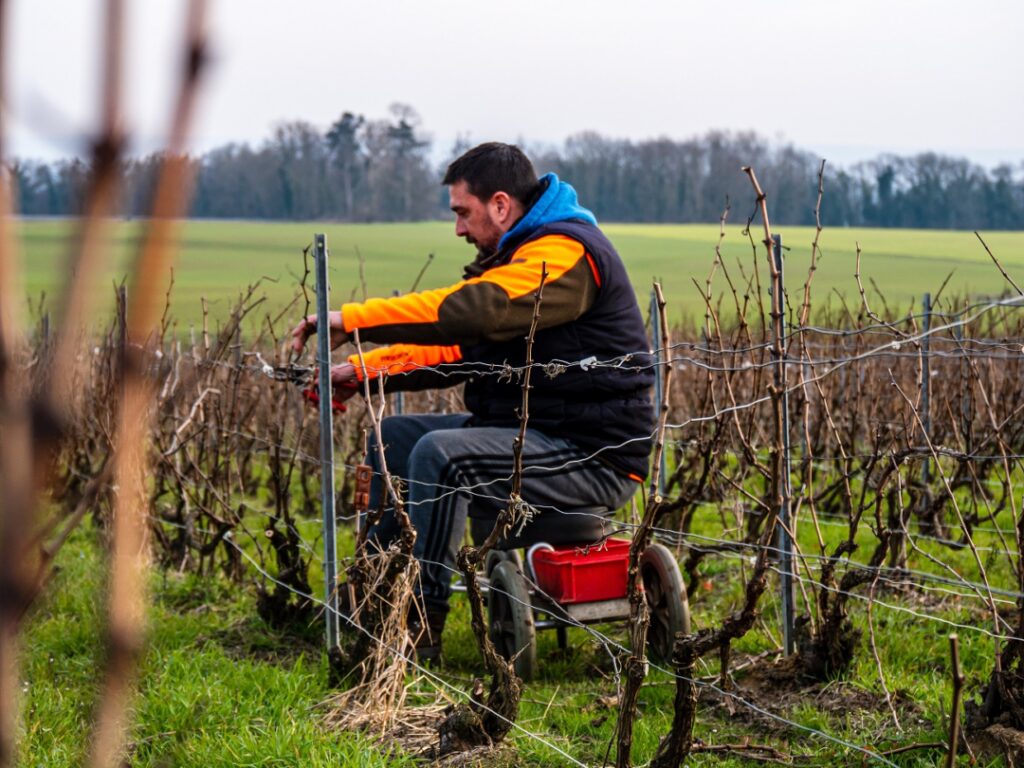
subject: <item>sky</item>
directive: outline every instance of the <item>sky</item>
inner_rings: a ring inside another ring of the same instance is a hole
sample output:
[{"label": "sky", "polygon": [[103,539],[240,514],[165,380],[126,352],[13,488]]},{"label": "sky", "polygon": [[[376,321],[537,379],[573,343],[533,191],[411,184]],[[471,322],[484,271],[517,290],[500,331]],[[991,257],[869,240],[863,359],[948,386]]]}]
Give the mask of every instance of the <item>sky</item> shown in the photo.
[{"label": "sky", "polygon": [[[325,129],[345,110],[381,119],[395,101],[413,105],[442,155],[460,134],[470,139],[557,143],[584,129],[619,138],[689,138],[712,129],[754,130],[772,141],[789,142],[842,165],[890,151],[902,154],[931,151],[964,156],[984,165],[1024,162],[1024,45],[1024,3],[1019,0],[768,0],[682,1],[520,0],[516,3],[463,0],[350,2],[318,0],[211,0],[209,28],[214,59],[193,132],[192,150],[203,151],[230,142],[260,143],[282,121],[305,120]],[[12,0],[8,126],[11,155],[49,159],[82,152],[97,125],[102,0]],[[136,0],[128,5],[127,124],[135,153],[159,148],[166,132],[185,10],[185,0]]]}]

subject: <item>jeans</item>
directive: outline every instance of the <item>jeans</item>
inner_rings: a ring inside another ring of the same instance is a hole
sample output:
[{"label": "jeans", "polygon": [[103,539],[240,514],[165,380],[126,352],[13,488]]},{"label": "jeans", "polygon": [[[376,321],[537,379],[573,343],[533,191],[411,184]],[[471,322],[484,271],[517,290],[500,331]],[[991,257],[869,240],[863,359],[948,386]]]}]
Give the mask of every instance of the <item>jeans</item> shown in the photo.
[{"label": "jeans", "polygon": [[[513,444],[518,428],[466,426],[469,414],[422,414],[385,417],[381,429],[388,471],[401,480],[405,491],[406,508],[417,534],[413,553],[421,565],[420,596],[429,611],[446,611],[457,556],[469,517],[485,521],[487,531],[510,498],[513,469]],[[536,510],[536,516],[527,523],[517,543],[590,543],[595,541],[595,521],[599,530],[606,517],[630,498],[637,488],[637,482],[596,460],[568,440],[527,429],[523,449],[521,498]],[[370,542],[387,549],[400,530],[390,505],[368,535]],[[383,491],[375,441],[371,439],[368,459],[375,472],[370,495],[370,509],[378,509]]]}]

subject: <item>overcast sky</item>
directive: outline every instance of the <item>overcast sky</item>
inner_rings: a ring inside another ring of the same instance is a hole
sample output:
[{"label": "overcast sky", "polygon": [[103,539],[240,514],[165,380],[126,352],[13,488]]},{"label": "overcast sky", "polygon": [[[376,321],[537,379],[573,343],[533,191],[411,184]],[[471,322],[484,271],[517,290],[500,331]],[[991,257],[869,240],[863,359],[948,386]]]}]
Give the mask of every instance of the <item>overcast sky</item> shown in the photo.
[{"label": "overcast sky", "polygon": [[[710,129],[756,130],[768,138],[789,141],[840,164],[888,151],[907,153],[930,150],[967,156],[984,164],[1024,161],[1024,45],[1024,3],[1020,0],[728,0],[721,2],[562,0],[490,2],[483,0],[379,0],[375,3],[316,0],[212,0],[211,26],[215,63],[201,106],[192,148],[202,150],[231,141],[260,142],[279,121],[303,119],[325,128],[345,110],[383,118],[392,102],[412,104],[443,154],[460,132],[477,142],[492,139],[555,142],[588,128],[617,138],[690,137]],[[10,146],[15,155],[51,158],[78,152],[96,121],[101,0],[13,0],[12,5]],[[138,152],[158,147],[166,122],[185,4],[182,0],[129,0],[128,123]]]}]

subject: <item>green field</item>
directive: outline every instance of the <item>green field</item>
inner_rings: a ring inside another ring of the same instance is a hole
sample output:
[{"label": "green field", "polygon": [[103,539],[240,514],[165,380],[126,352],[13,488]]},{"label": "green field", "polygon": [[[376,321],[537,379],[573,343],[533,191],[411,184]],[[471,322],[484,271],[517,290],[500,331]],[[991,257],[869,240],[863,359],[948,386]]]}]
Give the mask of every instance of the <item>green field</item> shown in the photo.
[{"label": "green field", "polygon": [[[201,319],[201,296],[208,299],[211,324],[225,317],[240,290],[261,277],[268,278],[261,287],[269,311],[282,308],[294,294],[303,271],[302,248],[310,242],[314,232],[326,232],[330,251],[334,305],[362,294],[358,253],[363,254],[367,294],[380,295],[409,290],[430,253],[436,254],[420,285],[435,288],[453,282],[473,255],[471,247],[455,237],[449,222],[383,224],[283,223],[236,221],[190,221],[183,223],[182,248],[175,263],[172,313],[183,330]],[[925,291],[936,291],[949,273],[954,272],[945,295],[991,295],[1009,287],[973,233],[929,230],[833,229],[822,232],[820,243],[822,256],[811,288],[815,306],[837,301],[837,292],[855,304],[860,300],[854,278],[856,243],[862,248],[861,274],[874,310],[883,308],[871,285],[872,278],[890,306],[905,308]],[[624,258],[639,295],[646,301],[652,278],[662,281],[673,319],[703,316],[703,301],[694,280],[702,287],[712,267],[719,226],[610,224],[604,227]],[[74,230],[73,221],[27,220],[20,223],[26,295],[34,305],[45,290],[51,312],[59,300],[57,290],[65,274]],[[97,286],[96,319],[108,318],[112,304],[111,282],[125,273],[142,229],[138,222],[120,222],[112,228],[109,267]],[[786,281],[792,304],[800,304],[815,231],[805,227],[779,227],[787,252]],[[1024,232],[985,233],[986,242],[1012,277],[1024,284]],[[750,276],[754,262],[749,241],[738,225],[728,228],[722,251],[734,279],[741,280],[738,262]],[[727,290],[720,270],[712,287],[715,297]],[[763,257],[758,266],[764,279],[766,267]]]}]

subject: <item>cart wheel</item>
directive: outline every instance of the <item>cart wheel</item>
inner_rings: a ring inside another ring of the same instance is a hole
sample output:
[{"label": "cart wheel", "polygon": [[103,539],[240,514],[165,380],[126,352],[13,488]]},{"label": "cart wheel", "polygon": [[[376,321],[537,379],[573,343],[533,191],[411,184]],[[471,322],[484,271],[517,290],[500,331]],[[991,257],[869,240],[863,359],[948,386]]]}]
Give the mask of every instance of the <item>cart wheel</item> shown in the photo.
[{"label": "cart wheel", "polygon": [[536,672],[536,643],[534,617],[526,581],[515,563],[505,560],[496,565],[490,576],[490,588],[488,592],[489,636],[500,654],[506,659],[515,658],[515,673],[525,681],[531,681]]},{"label": "cart wheel", "polygon": [[642,555],[639,567],[650,616],[650,622],[647,639],[649,656],[657,663],[664,664],[671,661],[676,633],[690,634],[690,619],[687,596],[678,563],[670,550],[660,544],[651,543]]},{"label": "cart wheel", "polygon": [[485,561],[485,574],[489,579],[498,562],[511,561],[522,573],[522,559],[517,549],[505,551],[491,549],[487,554]]}]

